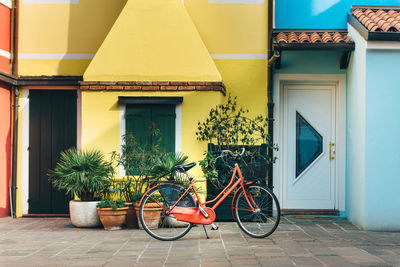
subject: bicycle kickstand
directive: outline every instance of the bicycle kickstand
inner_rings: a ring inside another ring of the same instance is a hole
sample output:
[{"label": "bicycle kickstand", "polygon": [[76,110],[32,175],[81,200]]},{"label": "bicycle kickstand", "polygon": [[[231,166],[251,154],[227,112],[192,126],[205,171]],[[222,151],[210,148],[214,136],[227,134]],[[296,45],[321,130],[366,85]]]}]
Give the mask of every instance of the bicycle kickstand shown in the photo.
[{"label": "bicycle kickstand", "polygon": [[209,237],[204,224],[203,223],[203,227],[205,234],[207,238],[208,240],[209,238]]},{"label": "bicycle kickstand", "polygon": [[218,226],[213,223],[212,222],[211,227],[212,225],[211,230],[217,230],[220,228]]}]

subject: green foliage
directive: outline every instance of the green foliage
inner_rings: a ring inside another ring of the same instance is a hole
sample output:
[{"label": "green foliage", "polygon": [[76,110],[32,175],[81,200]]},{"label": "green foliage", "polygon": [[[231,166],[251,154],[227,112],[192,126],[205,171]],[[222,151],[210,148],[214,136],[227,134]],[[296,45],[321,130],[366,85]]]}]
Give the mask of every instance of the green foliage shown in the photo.
[{"label": "green foliage", "polygon": [[144,194],[145,193],[135,193],[130,196],[130,201],[133,203],[139,203]]},{"label": "green foliage", "polygon": [[118,199],[114,200],[111,198],[106,198],[102,200],[97,204],[98,209],[99,208],[113,208],[114,210],[118,210],[116,209],[120,208],[124,207],[125,200],[121,199]]},{"label": "green foliage", "polygon": [[137,195],[144,192],[149,183],[151,183],[154,179],[153,173],[152,171],[156,161],[162,153],[161,142],[158,131],[155,130],[151,132],[151,137],[158,141],[151,144],[153,145],[139,143],[131,132],[129,132],[123,136],[124,142],[121,146],[121,152],[119,156],[114,150],[112,158],[117,161],[118,165],[124,167],[126,176],[124,179],[123,192],[124,196],[127,200],[132,198],[133,195]]},{"label": "green foliage", "polygon": [[152,172],[153,176],[158,180],[158,179],[165,178],[169,180],[174,180],[179,176],[177,171],[176,170],[176,166],[183,165],[187,163],[188,156],[178,153],[168,152],[166,153],[161,154],[161,156],[155,159],[155,163],[153,167]]},{"label": "green foliage", "polygon": [[114,171],[112,163],[104,160],[104,155],[98,150],[82,151],[72,148],[61,153],[61,157],[54,170],[49,170],[49,179],[54,186],[60,190],[66,190],[67,194],[75,195],[83,201],[87,201],[94,200],[107,186],[111,181]]},{"label": "green foliage", "polygon": [[253,118],[248,117],[249,110],[237,106],[237,97],[232,98],[229,94],[226,104],[222,105],[223,104],[218,105],[210,110],[208,118],[203,122],[198,122],[198,126],[196,134],[197,140],[220,145],[255,145],[259,143],[267,143],[271,141],[267,131],[268,123],[268,119],[260,115]]},{"label": "green foliage", "polygon": [[121,166],[125,169],[125,176],[116,187],[121,192],[121,196],[128,201],[134,202],[138,202],[149,185],[156,183],[161,180],[176,180],[178,176],[175,169],[175,166],[185,164],[188,157],[178,153],[166,152],[162,148],[159,130],[153,127],[151,130],[151,139],[153,140],[153,144],[140,144],[131,132],[128,132],[124,137],[124,143],[121,147],[121,153],[119,156],[114,150],[112,157]]},{"label": "green foliage", "polygon": [[[210,110],[208,118],[202,122],[198,122],[198,126],[196,134],[198,140],[204,142],[215,144],[219,150],[213,151],[206,151],[203,158],[199,163],[206,178],[217,188],[223,188],[230,180],[233,169],[236,162],[241,166],[249,166],[257,162],[263,162],[266,164],[273,164],[276,159],[273,155],[268,155],[261,152],[259,144],[266,144],[268,149],[277,150],[277,146],[273,144],[271,136],[268,133],[268,118],[261,115],[256,116],[253,118],[249,118],[249,110],[238,106],[237,101],[237,97],[232,98],[229,94],[226,104],[218,105]],[[234,160],[230,157],[218,157],[222,150],[228,149],[238,155],[243,147],[247,148],[245,154],[239,159]],[[225,173],[220,173],[223,168]]]},{"label": "green foliage", "polygon": [[[217,160],[216,156],[212,153],[208,151],[204,151],[204,157],[199,163],[206,178],[213,184],[217,184],[219,183],[218,176],[219,174],[217,170],[215,165],[217,161]],[[221,182],[224,183],[225,181]]]}]

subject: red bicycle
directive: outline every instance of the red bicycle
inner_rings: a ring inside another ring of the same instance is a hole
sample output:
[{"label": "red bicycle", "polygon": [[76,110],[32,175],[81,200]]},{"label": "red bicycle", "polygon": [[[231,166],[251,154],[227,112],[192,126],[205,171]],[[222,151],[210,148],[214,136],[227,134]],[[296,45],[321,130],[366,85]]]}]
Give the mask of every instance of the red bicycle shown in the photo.
[{"label": "red bicycle", "polygon": [[[233,217],[242,231],[248,235],[257,238],[263,238],[273,233],[276,229],[280,220],[280,207],[277,198],[269,188],[261,186],[251,181],[246,181],[243,177],[238,164],[236,162],[230,183],[212,200],[202,203],[199,197],[193,182],[186,172],[197,164],[192,162],[190,164],[176,167],[179,172],[185,173],[190,185],[186,188],[174,183],[161,183],[151,188],[145,193],[140,202],[139,217],[141,223],[145,231],[154,238],[164,241],[170,241],[178,239],[188,233],[194,224],[202,224],[208,239],[207,232],[204,225],[212,225],[212,231],[219,228],[213,224],[216,217],[215,210],[226,197],[233,192],[232,209]],[[244,148],[241,154],[235,154],[228,150],[222,151],[220,157],[230,155],[236,159],[244,154]],[[150,217],[156,218],[155,223],[149,220]],[[206,207],[207,204],[216,203],[211,207]]]}]

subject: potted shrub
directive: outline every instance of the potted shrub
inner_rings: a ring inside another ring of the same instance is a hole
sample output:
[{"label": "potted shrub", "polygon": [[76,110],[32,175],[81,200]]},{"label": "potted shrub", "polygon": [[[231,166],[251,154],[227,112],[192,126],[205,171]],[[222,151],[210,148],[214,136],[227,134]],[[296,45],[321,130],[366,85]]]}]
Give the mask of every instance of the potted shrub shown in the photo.
[{"label": "potted shrub", "polygon": [[111,163],[104,160],[104,156],[99,150],[82,151],[72,148],[61,153],[61,157],[54,170],[49,171],[49,179],[53,186],[61,190],[66,190],[66,194],[71,194],[73,198],[75,196],[80,200],[71,200],[69,204],[71,223],[77,227],[97,227],[100,223],[96,208],[100,194],[107,186],[110,182],[113,174],[113,168]]},{"label": "potted shrub", "polygon": [[[277,150],[277,146],[273,144],[271,136],[268,135],[268,119],[261,115],[253,117],[249,117],[249,110],[238,106],[236,97],[232,98],[229,94],[226,104],[218,105],[210,110],[209,115],[204,122],[198,122],[198,126],[196,134],[197,140],[208,143],[208,149],[204,154],[204,158],[200,161],[200,165],[207,180],[207,200],[213,199],[230,181],[234,166],[234,160],[229,157],[217,158],[220,154],[222,150],[228,149],[236,153],[240,153],[243,147],[246,153],[241,157],[239,164],[245,178],[251,178],[262,184],[266,185],[267,179],[267,165],[272,164],[276,160],[272,155],[267,155],[268,147]],[[233,220],[231,210],[229,199],[224,202],[228,205],[220,205],[217,209],[217,220]]]},{"label": "potted shrub", "polygon": [[[158,141],[151,145],[139,143],[131,132],[129,132],[123,137],[124,141],[121,147],[121,151],[119,155],[114,151],[112,158],[117,161],[118,165],[123,167],[125,171],[125,177],[122,178],[122,193],[125,200],[132,203],[132,205],[128,204],[130,208],[127,224],[132,227],[138,225],[141,229],[139,221],[137,218],[138,212],[138,205],[141,198],[148,187],[152,183],[156,181],[152,171],[156,161],[160,156],[162,152],[161,143],[159,136],[159,132],[153,128],[151,130],[151,136],[153,139]],[[135,210],[133,214],[133,209]]]},{"label": "potted shrub", "polygon": [[[128,212],[127,225],[133,226],[138,225],[140,229],[143,229],[138,219],[139,213],[139,203],[144,193],[150,185],[158,182],[161,180],[175,181],[179,180],[175,168],[177,166],[187,163],[187,156],[178,153],[166,152],[162,149],[160,136],[157,129],[152,128],[151,133],[153,140],[157,140],[151,145],[145,144],[141,144],[137,141],[132,133],[128,132],[124,137],[124,142],[122,146],[120,156],[113,152],[113,157],[125,170],[125,175],[122,179],[119,187],[125,200],[132,203],[132,207]],[[145,220],[153,220],[156,227],[161,213],[161,207],[153,207],[150,205],[145,208]],[[134,208],[136,217],[133,214],[129,215]]]},{"label": "potted shrub", "polygon": [[100,201],[97,205],[97,211],[101,222],[105,230],[117,230],[121,229],[124,224],[125,223],[128,209],[124,204],[125,200],[119,198],[115,200],[109,197]]},{"label": "potted shrub", "polygon": [[125,201],[124,205],[128,207],[126,218],[126,227],[129,228],[138,228],[138,220],[136,215],[136,211],[134,209],[132,200],[136,202],[137,197],[134,196],[134,191],[132,187],[132,183],[131,179],[127,176],[121,178],[117,183],[116,181],[116,186],[118,189],[121,199],[122,197]]}]

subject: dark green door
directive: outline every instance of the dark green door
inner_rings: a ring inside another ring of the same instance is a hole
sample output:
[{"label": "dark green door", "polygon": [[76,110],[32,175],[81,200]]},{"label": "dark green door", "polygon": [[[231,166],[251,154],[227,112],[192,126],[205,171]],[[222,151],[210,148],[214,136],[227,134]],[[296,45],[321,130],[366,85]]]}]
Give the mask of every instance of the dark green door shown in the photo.
[{"label": "dark green door", "polygon": [[29,141],[29,214],[65,214],[69,213],[68,203],[71,196],[66,196],[65,192],[54,189],[48,180],[47,174],[49,170],[54,168],[59,158],[60,152],[68,148],[76,146],[77,124],[77,93],[73,90],[30,90],[29,97],[30,102]]},{"label": "dark green door", "polygon": [[126,130],[131,131],[137,140],[142,144],[152,144],[156,141],[151,139],[150,126],[152,123],[160,132],[162,141],[162,145],[167,152],[175,152],[175,105],[155,105],[140,104],[138,105],[126,105]]}]

